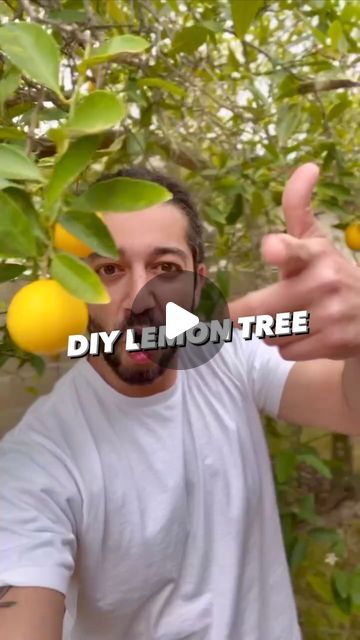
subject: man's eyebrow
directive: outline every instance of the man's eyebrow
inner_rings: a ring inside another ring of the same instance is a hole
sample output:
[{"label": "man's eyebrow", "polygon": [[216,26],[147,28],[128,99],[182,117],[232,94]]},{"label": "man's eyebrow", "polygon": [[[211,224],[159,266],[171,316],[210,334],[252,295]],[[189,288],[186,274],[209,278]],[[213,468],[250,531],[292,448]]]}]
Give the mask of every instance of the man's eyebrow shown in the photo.
[{"label": "man's eyebrow", "polygon": [[186,260],[188,256],[187,257],[187,253],[183,250],[177,247],[169,246],[163,246],[159,247],[155,247],[151,252],[151,255],[155,257],[161,257],[162,255],[169,254],[174,254]]},{"label": "man's eyebrow", "polygon": [[[160,246],[155,248],[149,253],[153,257],[160,257],[167,254],[174,254],[186,260],[188,256],[186,252],[178,247],[170,246]],[[88,257],[88,259],[102,259],[106,257],[100,254],[93,252]],[[126,257],[127,253],[123,248],[117,247],[119,253],[119,257],[122,256]]]}]

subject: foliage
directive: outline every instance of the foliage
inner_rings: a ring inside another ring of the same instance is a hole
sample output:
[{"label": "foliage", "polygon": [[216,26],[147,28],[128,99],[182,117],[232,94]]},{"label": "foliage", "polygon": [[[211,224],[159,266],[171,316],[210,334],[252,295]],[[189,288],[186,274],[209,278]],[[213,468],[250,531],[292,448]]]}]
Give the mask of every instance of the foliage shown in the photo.
[{"label": "foliage", "polygon": [[347,527],[338,527],[331,523],[332,502],[341,496],[340,482],[333,483],[339,472],[337,460],[324,458],[324,448],[318,444],[330,439],[331,434],[325,433],[318,435],[311,434],[310,440],[304,441],[302,429],[276,421],[267,416],[266,420],[268,441],[272,454],[274,473],[286,552],[297,595],[301,624],[305,637],[314,640],[322,640],[329,637],[346,638],[348,633],[355,632],[351,637],[358,638],[360,614],[359,599],[360,550],[358,545],[359,525],[354,516],[348,515]]},{"label": "foliage", "polygon": [[[88,301],[105,301],[103,285],[84,263],[53,248],[53,232],[57,220],[95,250],[113,257],[114,245],[104,224],[94,213],[113,208],[115,197],[118,211],[141,208],[167,199],[169,194],[156,186],[120,179],[108,189],[95,184],[98,177],[123,165],[142,164],[156,168],[163,166],[189,183],[201,208],[207,229],[207,257],[211,273],[226,296],[245,292],[271,281],[274,274],[260,262],[259,244],[265,232],[285,229],[281,211],[281,191],[292,168],[312,159],[321,167],[321,179],[314,201],[316,216],[335,215],[339,230],[358,218],[359,180],[358,152],[359,138],[359,30],[360,6],[357,0],[216,0],[138,0],[134,2],[90,0],[0,0],[0,282],[30,280],[50,274],[71,292]],[[311,617],[309,639],[333,638],[345,638],[359,604],[359,565],[352,566],[336,532],[329,531],[319,515],[314,492],[301,493],[295,479],[303,465],[324,477],[335,471],[314,448],[298,440],[293,447],[289,431],[284,436],[268,424],[287,552],[301,606],[304,582],[325,601],[323,632],[313,628],[316,614],[307,602],[301,609],[304,628]],[[14,355],[21,366],[29,361],[39,372],[43,361],[14,347],[5,329],[0,327],[0,365]],[[333,571],[316,558],[316,547],[326,542],[329,553],[343,549],[342,564]],[[307,579],[301,572],[314,554]]]}]

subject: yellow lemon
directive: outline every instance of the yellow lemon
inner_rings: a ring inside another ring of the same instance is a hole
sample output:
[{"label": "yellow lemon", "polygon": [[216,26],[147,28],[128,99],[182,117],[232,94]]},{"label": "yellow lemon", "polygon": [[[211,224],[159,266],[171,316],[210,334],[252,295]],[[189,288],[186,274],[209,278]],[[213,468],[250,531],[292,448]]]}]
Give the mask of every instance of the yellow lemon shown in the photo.
[{"label": "yellow lemon", "polygon": [[56,281],[52,279],[40,279],[24,286],[15,294],[10,303],[7,313],[6,324],[12,340],[22,349],[29,352],[44,355],[52,355],[60,353],[67,348],[68,336],[72,334],[84,334],[87,328],[88,320],[88,309],[86,303],[68,292]]},{"label": "yellow lemon", "polygon": [[91,248],[78,238],[66,230],[60,223],[56,223],[54,233],[54,241],[53,239],[54,247],[57,249],[65,251],[82,258],[88,257],[93,251]]},{"label": "yellow lemon", "polygon": [[356,251],[360,251],[360,222],[354,222],[347,226],[345,233],[345,240],[347,245],[351,250]]},{"label": "yellow lemon", "polygon": [[[60,223],[56,223],[55,225],[53,243],[55,248],[59,250],[65,251],[74,255],[81,258],[85,258],[89,256],[94,250],[81,240],[74,235],[67,231]],[[96,215],[103,221],[103,214],[97,213]]]}]

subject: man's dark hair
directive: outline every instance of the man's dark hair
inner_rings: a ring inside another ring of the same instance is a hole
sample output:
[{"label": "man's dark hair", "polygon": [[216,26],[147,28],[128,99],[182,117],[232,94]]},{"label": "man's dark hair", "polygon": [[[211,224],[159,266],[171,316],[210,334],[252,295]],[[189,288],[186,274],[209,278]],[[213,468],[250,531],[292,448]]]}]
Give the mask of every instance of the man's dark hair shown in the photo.
[{"label": "man's dark hair", "polygon": [[194,265],[195,266],[204,260],[203,228],[200,216],[197,208],[189,192],[183,183],[176,179],[157,171],[153,171],[144,167],[131,167],[129,168],[123,168],[114,173],[101,177],[100,181],[112,178],[121,177],[126,177],[154,182],[166,188],[174,196],[167,203],[177,206],[188,218],[188,230],[187,239],[193,255]]}]

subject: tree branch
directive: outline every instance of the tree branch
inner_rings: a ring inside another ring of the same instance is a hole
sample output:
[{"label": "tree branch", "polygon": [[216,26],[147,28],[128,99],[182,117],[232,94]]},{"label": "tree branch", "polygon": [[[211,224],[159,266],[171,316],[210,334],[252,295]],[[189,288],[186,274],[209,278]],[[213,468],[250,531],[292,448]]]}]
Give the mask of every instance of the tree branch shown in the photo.
[{"label": "tree branch", "polygon": [[31,118],[28,134],[26,146],[26,153],[31,154],[33,141],[35,137],[35,131],[38,124],[38,119],[39,113],[43,105],[44,95],[44,88],[42,88],[38,99],[32,113]]},{"label": "tree branch", "polygon": [[345,88],[351,88],[360,87],[360,82],[353,81],[348,79],[336,79],[338,80],[318,81],[317,80],[305,82],[300,84],[294,94],[298,93],[302,94],[323,92],[324,91],[330,91]]}]

